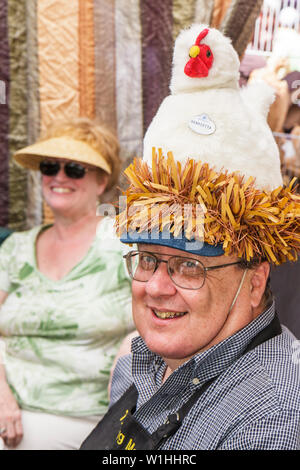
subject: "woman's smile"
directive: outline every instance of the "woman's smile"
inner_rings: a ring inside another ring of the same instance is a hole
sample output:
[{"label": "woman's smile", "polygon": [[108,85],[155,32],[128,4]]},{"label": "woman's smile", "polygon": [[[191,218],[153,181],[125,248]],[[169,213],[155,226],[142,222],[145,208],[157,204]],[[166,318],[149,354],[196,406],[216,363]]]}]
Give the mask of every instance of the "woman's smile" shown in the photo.
[{"label": "woman's smile", "polygon": [[62,194],[71,193],[75,190],[74,189],[58,186],[53,186],[55,187],[51,187],[51,191],[57,193]]}]

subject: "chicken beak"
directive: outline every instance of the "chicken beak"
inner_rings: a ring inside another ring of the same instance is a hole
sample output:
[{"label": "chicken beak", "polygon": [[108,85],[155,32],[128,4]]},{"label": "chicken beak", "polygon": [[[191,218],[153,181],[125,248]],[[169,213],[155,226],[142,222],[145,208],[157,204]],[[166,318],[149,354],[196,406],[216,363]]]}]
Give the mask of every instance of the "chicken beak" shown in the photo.
[{"label": "chicken beak", "polygon": [[194,45],[190,48],[189,52],[189,56],[192,58],[194,58],[198,56],[200,52],[200,47],[196,45]]}]

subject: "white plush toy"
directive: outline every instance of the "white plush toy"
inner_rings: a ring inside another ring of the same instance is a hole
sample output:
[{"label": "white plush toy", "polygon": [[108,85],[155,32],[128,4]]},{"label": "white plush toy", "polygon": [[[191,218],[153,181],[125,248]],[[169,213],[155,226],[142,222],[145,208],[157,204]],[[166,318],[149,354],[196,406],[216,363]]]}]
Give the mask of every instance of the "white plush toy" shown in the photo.
[{"label": "white plush toy", "polygon": [[160,148],[165,155],[171,150],[176,161],[185,162],[188,157],[207,164],[219,171],[226,170],[230,172],[238,171],[246,177],[255,176],[255,187],[262,190],[272,190],[282,185],[279,151],[266,120],[269,107],[274,98],[274,90],[263,82],[239,89],[239,59],[229,39],[224,37],[217,29],[210,28],[205,25],[193,25],[190,29],[183,31],[176,40],[173,61],[173,72],[170,88],[172,94],[165,98],[145,135],[143,158],[151,166],[153,147]]}]

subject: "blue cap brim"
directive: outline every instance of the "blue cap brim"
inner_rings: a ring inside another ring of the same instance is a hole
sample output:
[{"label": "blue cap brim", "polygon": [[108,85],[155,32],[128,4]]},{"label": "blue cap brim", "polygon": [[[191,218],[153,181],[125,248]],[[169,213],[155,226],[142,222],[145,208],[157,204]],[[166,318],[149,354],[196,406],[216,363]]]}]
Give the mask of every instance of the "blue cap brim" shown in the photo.
[{"label": "blue cap brim", "polygon": [[205,242],[189,240],[182,235],[177,237],[173,236],[173,234],[168,231],[160,232],[156,230],[152,230],[150,234],[148,231],[140,232],[127,232],[123,233],[120,239],[124,244],[132,244],[139,243],[164,246],[177,249],[197,255],[211,257],[220,256],[224,255],[222,244],[214,245],[210,245]]}]

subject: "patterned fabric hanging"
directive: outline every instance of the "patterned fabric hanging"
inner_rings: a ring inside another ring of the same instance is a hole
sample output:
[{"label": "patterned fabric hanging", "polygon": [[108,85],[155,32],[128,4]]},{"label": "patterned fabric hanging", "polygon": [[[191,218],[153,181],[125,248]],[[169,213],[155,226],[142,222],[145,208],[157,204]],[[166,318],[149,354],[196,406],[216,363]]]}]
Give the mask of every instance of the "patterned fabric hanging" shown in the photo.
[{"label": "patterned fabric hanging", "polygon": [[[16,166],[11,157],[16,150],[36,141],[40,133],[54,120],[77,116],[86,116],[104,121],[117,132],[120,142],[123,167],[127,167],[135,156],[141,156],[143,136],[161,102],[169,92],[173,42],[179,31],[195,22],[212,23],[226,31],[226,35],[231,35],[239,48],[243,47],[250,38],[252,25],[259,10],[260,1],[227,1],[220,11],[219,0],[167,0],[163,2],[152,0],[80,0],[69,2],[62,0],[0,0],[0,80],[5,86],[5,104],[0,103],[0,226],[21,230],[52,220],[52,213],[42,200],[40,176],[37,172],[27,172]],[[117,194],[116,189],[106,195],[106,202],[116,200]],[[241,11],[251,14],[251,19],[246,20]],[[238,27],[231,25],[235,24],[239,17]]]}]

